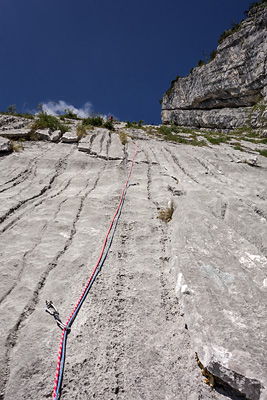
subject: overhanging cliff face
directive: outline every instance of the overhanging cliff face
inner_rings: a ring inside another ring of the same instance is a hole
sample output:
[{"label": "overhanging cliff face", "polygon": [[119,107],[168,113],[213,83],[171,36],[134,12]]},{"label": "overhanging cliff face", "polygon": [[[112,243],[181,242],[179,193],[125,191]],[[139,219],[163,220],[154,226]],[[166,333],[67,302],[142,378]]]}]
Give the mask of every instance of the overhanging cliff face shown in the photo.
[{"label": "overhanging cliff face", "polygon": [[[242,22],[239,30],[229,36],[218,46],[215,58],[207,64],[196,68],[186,78],[179,78],[165,94],[162,101],[162,123],[174,122],[179,125],[208,128],[229,129],[245,125],[249,121],[253,128],[263,126],[266,119],[264,106],[267,100],[266,75],[267,31],[267,11],[266,2],[262,5],[253,9],[246,20]],[[260,103],[262,107],[256,107]]]}]

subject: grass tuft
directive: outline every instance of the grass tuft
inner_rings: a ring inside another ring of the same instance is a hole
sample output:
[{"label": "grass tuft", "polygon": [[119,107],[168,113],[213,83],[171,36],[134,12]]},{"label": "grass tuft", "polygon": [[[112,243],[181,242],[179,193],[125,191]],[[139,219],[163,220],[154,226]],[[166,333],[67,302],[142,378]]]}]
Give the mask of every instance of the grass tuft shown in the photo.
[{"label": "grass tuft", "polygon": [[81,124],[83,123],[79,123],[77,126],[76,130],[76,134],[79,140],[83,137],[84,137],[88,134],[87,133],[86,129],[84,125]]},{"label": "grass tuft", "polygon": [[15,152],[20,152],[24,150],[24,148],[22,144],[23,143],[17,143],[12,140],[10,140],[10,141],[12,145],[12,150]]},{"label": "grass tuft", "polygon": [[257,150],[261,156],[267,157],[267,149],[261,150],[259,149]]},{"label": "grass tuft", "polygon": [[203,136],[212,144],[215,145],[219,145],[219,144],[228,142],[231,138],[232,137],[228,136],[220,135],[216,137],[215,137],[207,134]]},{"label": "grass tuft", "polygon": [[158,214],[158,218],[167,223],[171,221],[174,210],[174,205],[173,200],[171,200],[169,205],[165,208],[160,210]]},{"label": "grass tuft", "polygon": [[125,146],[128,140],[128,138],[127,134],[123,131],[121,131],[119,130],[118,132],[120,140],[122,144],[123,145]]}]

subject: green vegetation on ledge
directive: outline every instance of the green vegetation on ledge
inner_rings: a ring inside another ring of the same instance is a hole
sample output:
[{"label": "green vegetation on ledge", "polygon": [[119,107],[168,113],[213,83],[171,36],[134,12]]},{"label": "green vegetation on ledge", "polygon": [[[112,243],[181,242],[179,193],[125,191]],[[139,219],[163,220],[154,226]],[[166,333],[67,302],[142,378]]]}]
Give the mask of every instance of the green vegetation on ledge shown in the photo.
[{"label": "green vegetation on ledge", "polygon": [[37,117],[37,118],[31,126],[31,129],[33,133],[37,131],[35,130],[41,129],[45,129],[49,128],[53,131],[60,130],[62,134],[68,131],[68,127],[60,122],[60,121],[57,117],[50,115],[47,114],[43,112],[40,112]]},{"label": "green vegetation on ledge", "polygon": [[82,121],[82,125],[88,128],[91,127],[103,127],[108,129],[112,131],[113,130],[114,130],[113,122],[112,121],[108,121],[104,122],[104,120],[102,116],[100,115],[96,115],[98,116],[87,117],[89,118],[84,118]]},{"label": "green vegetation on ledge", "polygon": [[10,115],[18,117],[21,117],[29,119],[34,119],[34,116],[30,113],[21,113],[16,110],[16,105],[14,104],[8,107],[6,111],[1,111],[0,114],[3,115]]}]

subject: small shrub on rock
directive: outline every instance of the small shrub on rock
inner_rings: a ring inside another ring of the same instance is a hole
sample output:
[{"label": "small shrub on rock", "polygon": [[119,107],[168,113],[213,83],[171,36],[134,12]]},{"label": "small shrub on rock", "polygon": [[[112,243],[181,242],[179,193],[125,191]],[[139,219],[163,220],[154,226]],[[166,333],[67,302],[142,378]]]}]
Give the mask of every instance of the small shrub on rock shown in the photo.
[{"label": "small shrub on rock", "polygon": [[104,127],[112,131],[116,130],[115,129],[113,125],[113,122],[111,121],[106,121],[103,125]]},{"label": "small shrub on rock", "polygon": [[206,64],[205,63],[202,59],[200,59],[197,64],[197,67],[200,67]]},{"label": "small shrub on rock", "polygon": [[84,125],[81,124],[83,123],[79,123],[76,129],[76,133],[79,140],[83,137],[87,135],[87,133],[86,129]]},{"label": "small shrub on rock", "polygon": [[210,57],[209,62],[211,62],[215,57],[217,53],[217,52],[218,51],[213,49],[210,54]]},{"label": "small shrub on rock", "polygon": [[123,146],[124,145],[127,143],[128,139],[127,134],[124,132],[119,130],[118,132],[120,140]]},{"label": "small shrub on rock", "polygon": [[85,126],[91,125],[92,126],[100,127],[104,125],[104,123],[103,116],[102,118],[99,114],[98,116],[96,116],[85,118],[83,119],[82,124]]},{"label": "small shrub on rock", "polygon": [[41,129],[45,129],[49,128],[53,131],[60,130],[62,134],[68,131],[68,127],[60,122],[60,121],[57,117],[50,115],[47,114],[43,112],[39,112],[37,119],[34,122],[31,127],[32,133],[36,132],[36,130]]},{"label": "small shrub on rock", "polygon": [[80,118],[77,116],[78,115],[74,113],[73,110],[72,110],[68,108],[64,110],[65,114],[64,113],[63,117],[70,119],[78,120]]}]

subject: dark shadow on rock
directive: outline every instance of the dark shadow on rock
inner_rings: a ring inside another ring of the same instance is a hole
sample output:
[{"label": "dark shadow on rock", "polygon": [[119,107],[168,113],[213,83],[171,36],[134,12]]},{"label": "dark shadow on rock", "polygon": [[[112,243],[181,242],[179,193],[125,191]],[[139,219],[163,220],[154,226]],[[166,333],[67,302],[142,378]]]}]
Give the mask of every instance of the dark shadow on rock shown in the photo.
[{"label": "dark shadow on rock", "polygon": [[214,390],[228,398],[232,400],[242,400],[246,399],[246,396],[238,392],[231,387],[227,384],[218,378],[216,376],[215,381],[215,386]]}]

